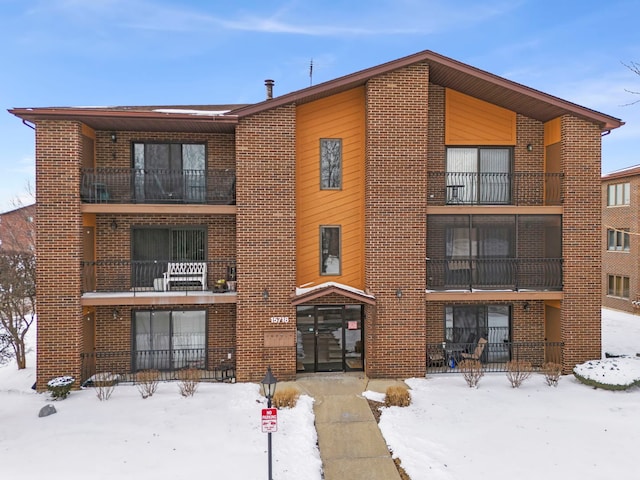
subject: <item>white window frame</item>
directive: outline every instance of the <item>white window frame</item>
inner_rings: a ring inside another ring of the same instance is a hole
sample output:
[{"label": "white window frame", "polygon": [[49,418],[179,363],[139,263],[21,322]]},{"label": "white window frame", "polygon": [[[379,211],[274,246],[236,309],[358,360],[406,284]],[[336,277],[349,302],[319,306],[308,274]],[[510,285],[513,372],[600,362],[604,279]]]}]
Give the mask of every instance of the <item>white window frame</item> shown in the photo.
[{"label": "white window frame", "polygon": [[621,251],[630,252],[630,235],[628,229],[607,229],[607,251]]},{"label": "white window frame", "polygon": [[625,299],[629,299],[630,285],[630,278],[626,276],[618,275],[608,275],[608,296],[620,298]]},{"label": "white window frame", "polygon": [[624,182],[626,183],[609,184],[607,188],[607,206],[615,206],[630,205],[630,182]]}]

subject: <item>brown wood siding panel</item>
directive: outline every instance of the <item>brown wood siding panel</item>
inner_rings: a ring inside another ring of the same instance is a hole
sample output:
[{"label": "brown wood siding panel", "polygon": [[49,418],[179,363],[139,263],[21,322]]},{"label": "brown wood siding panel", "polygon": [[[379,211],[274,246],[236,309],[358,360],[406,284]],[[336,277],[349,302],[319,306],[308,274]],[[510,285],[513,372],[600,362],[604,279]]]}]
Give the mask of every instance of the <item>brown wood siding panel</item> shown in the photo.
[{"label": "brown wood siding panel", "polygon": [[561,118],[557,118],[544,123],[544,145],[546,146],[557,143],[561,141]]},{"label": "brown wood siding panel", "polygon": [[446,109],[445,140],[448,145],[516,145],[516,113],[450,89],[446,89]]},{"label": "brown wood siding panel", "polygon": [[[335,281],[359,288],[364,288],[364,139],[365,131],[364,88],[357,88],[327,98],[297,107],[296,131],[297,193],[297,284],[320,283],[327,281]],[[342,190],[320,190],[320,156],[319,147],[321,138],[341,138],[343,153]],[[319,225],[338,225],[342,227],[341,260],[342,275],[320,276]]]}]

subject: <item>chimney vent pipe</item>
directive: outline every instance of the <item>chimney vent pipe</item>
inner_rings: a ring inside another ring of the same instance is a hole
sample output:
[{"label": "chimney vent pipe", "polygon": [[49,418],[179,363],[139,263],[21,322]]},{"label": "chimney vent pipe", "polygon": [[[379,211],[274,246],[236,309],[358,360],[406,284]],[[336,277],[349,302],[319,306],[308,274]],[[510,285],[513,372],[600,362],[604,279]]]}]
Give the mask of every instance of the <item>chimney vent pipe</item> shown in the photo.
[{"label": "chimney vent pipe", "polygon": [[266,99],[269,100],[273,98],[273,87],[275,82],[271,79],[267,79],[266,81],[265,79],[266,93]]}]

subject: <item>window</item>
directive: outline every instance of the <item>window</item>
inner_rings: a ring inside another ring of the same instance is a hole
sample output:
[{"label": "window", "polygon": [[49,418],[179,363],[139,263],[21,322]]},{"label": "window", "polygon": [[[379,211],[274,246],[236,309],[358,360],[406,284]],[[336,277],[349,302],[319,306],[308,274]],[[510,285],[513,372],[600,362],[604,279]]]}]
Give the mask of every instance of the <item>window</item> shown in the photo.
[{"label": "window", "polygon": [[510,340],[511,308],[507,305],[450,305],[445,307],[445,338],[448,343],[461,344],[460,348],[473,349],[480,338],[485,338],[489,344],[486,350],[486,361],[505,362],[509,360],[509,353],[504,344]]},{"label": "window", "polygon": [[321,275],[340,275],[341,271],[341,228],[338,226],[320,226],[320,242],[321,260],[320,271]]},{"label": "window", "polygon": [[630,236],[627,229],[607,229],[608,245],[607,249],[610,251],[630,251]]},{"label": "window", "polygon": [[630,183],[626,182],[628,183],[612,184],[608,185],[607,206],[630,205]]},{"label": "window", "polygon": [[206,262],[206,229],[202,227],[156,227],[144,228],[133,228],[132,235],[132,286],[139,288],[149,288],[154,286],[154,279],[161,278],[166,270],[168,262]]},{"label": "window", "polygon": [[511,200],[511,162],[512,148],[484,147],[475,148],[465,147],[447,148],[446,175],[447,203],[486,204],[509,204]]},{"label": "window", "polygon": [[342,185],[342,139],[320,139],[320,186],[321,190],[341,189]]},{"label": "window", "polygon": [[620,276],[616,275],[608,275],[608,295],[611,296],[623,298],[628,299],[629,297],[630,284],[629,277]]},{"label": "window", "polygon": [[206,310],[166,311],[134,311],[133,326],[134,334],[135,366],[136,370],[149,369],[157,369],[162,370],[183,368],[187,367],[204,368],[206,356]]},{"label": "window", "polygon": [[135,186],[135,196],[137,201],[158,202],[180,202],[201,203],[205,201],[206,193],[206,153],[205,144],[159,143],[133,143],[133,166],[135,170],[134,182]]}]

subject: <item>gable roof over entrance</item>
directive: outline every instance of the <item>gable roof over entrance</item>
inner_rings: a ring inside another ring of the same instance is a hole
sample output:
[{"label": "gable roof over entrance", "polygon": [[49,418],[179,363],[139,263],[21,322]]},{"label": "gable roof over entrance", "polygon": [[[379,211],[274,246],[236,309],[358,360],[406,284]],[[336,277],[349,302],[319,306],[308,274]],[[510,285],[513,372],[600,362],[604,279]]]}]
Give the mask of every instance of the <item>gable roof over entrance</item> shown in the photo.
[{"label": "gable roof over entrance", "polygon": [[375,305],[376,301],[374,296],[364,291],[342,284],[335,282],[327,282],[306,288],[296,288],[296,292],[292,297],[292,305],[299,305],[334,293],[350,299],[356,300],[366,304]]}]

